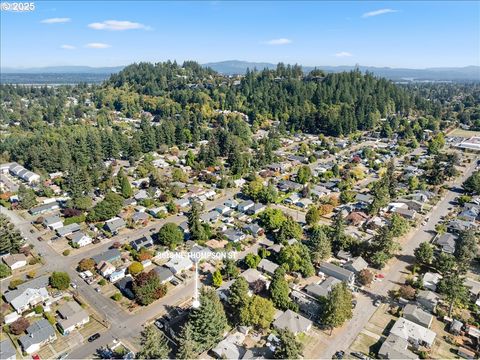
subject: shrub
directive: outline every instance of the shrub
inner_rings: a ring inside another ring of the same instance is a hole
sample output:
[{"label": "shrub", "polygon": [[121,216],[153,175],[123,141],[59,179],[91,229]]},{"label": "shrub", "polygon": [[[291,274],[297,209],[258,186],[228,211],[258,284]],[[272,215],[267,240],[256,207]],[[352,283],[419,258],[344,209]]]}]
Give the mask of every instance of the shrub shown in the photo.
[{"label": "shrub", "polygon": [[65,249],[67,250],[64,250],[62,254],[65,256],[68,256],[70,253],[71,252],[70,249]]},{"label": "shrub", "polygon": [[17,288],[17,286],[25,282],[23,281],[25,280],[19,279],[12,279],[9,284],[8,287],[11,290],[13,290]]},{"label": "shrub", "polygon": [[0,264],[0,278],[5,278],[11,275],[11,271],[9,267],[8,266],[4,264]]},{"label": "shrub", "polygon": [[44,310],[42,305],[38,305],[33,308],[35,309],[33,309],[36,314],[40,314],[43,313]]},{"label": "shrub", "polygon": [[69,286],[70,282],[70,278],[67,272],[53,272],[51,276],[50,277],[50,285],[54,288],[58,289],[59,290],[66,290]]},{"label": "shrub", "polygon": [[106,285],[106,283],[107,283],[105,279],[101,279],[98,283],[101,287],[102,286]]},{"label": "shrub", "polygon": [[28,272],[27,275],[28,278],[31,279],[35,278],[36,274],[36,272],[32,270],[33,271]]},{"label": "shrub", "polygon": [[116,293],[110,297],[115,301],[117,301],[121,300],[122,296],[122,294],[118,292],[119,293]]},{"label": "shrub", "polygon": [[137,275],[143,271],[143,266],[141,263],[137,262],[133,262],[128,268],[129,273],[135,276],[136,275]]},{"label": "shrub", "polygon": [[78,265],[78,270],[81,271],[93,270],[95,266],[95,262],[93,259],[89,258],[85,258],[81,260]]}]

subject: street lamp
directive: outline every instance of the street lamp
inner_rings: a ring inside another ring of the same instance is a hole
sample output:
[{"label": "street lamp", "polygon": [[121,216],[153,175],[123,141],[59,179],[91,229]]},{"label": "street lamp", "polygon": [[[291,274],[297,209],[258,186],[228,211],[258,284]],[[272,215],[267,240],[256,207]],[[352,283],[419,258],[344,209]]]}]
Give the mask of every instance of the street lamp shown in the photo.
[{"label": "street lamp", "polygon": [[198,290],[198,261],[195,261],[195,286],[194,295],[194,299],[192,303],[192,307],[195,308],[199,308],[201,304],[200,305]]}]

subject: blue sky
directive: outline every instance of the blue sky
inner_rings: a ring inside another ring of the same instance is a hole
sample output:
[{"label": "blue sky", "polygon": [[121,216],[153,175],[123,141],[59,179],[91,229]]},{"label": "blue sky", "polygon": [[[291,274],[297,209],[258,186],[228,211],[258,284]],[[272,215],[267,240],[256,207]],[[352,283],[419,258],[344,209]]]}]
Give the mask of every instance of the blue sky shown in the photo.
[{"label": "blue sky", "polygon": [[345,1],[329,2],[232,2],[210,1],[200,2],[132,1],[35,1],[36,11],[17,13],[1,11],[1,67],[25,67],[71,65],[110,66],[125,65],[137,61],[195,60],[201,63],[235,59],[251,61],[297,63],[305,65],[361,65],[418,68],[452,66],[480,65],[480,2],[449,2],[445,1],[407,2],[349,2]]}]

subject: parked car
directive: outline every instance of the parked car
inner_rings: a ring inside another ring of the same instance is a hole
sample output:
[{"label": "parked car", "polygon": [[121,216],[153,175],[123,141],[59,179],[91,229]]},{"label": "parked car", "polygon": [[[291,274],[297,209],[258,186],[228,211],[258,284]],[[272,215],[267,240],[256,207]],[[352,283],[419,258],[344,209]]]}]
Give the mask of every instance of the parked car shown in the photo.
[{"label": "parked car", "polygon": [[100,337],[100,334],[98,333],[96,333],[92,335],[88,338],[88,342],[92,342],[96,340]]},{"label": "parked car", "polygon": [[362,354],[364,353],[358,352],[351,352],[351,355],[357,358],[364,360],[369,360],[370,358],[366,355]]},{"label": "parked car", "polygon": [[376,299],[374,302],[374,306],[378,307],[379,306],[381,305],[382,301],[380,299]]},{"label": "parked car", "polygon": [[44,238],[40,236],[37,238],[39,241],[44,241]]},{"label": "parked car", "polygon": [[68,357],[69,353],[67,352],[68,353],[64,353],[60,355],[57,359],[60,360],[66,359]]},{"label": "parked car", "polygon": [[333,355],[332,359],[343,359],[343,358],[345,354],[345,352],[343,351],[338,351]]},{"label": "parked car", "polygon": [[74,289],[76,289],[78,287],[76,283],[72,282],[71,284],[70,282],[71,287]]},{"label": "parked car", "polygon": [[32,357],[33,360],[41,360],[40,356],[37,354],[33,354]]}]

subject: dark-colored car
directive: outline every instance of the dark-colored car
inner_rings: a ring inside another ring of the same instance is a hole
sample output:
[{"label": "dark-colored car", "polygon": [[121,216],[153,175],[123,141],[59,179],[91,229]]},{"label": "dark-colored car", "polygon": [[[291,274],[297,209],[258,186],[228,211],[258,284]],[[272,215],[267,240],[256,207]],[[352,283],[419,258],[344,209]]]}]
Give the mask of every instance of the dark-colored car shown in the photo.
[{"label": "dark-colored car", "polygon": [[343,351],[338,351],[333,355],[332,359],[343,359],[343,358],[345,354],[345,352]]},{"label": "dark-colored car", "polygon": [[44,241],[43,237],[39,236],[37,239],[40,241]]},{"label": "dark-colored car", "polygon": [[92,335],[88,338],[88,342],[92,342],[96,340],[100,337],[100,334],[98,333],[96,333]]}]

